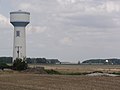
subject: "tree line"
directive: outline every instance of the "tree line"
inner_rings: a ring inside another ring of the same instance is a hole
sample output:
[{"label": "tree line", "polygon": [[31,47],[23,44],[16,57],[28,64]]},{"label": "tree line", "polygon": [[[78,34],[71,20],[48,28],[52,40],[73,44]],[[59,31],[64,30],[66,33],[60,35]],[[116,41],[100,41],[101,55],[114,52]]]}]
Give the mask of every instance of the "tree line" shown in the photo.
[{"label": "tree line", "polygon": [[[53,59],[39,58],[27,58],[26,60],[28,64],[56,64],[61,62],[57,59]],[[12,57],[0,57],[0,63],[12,63]]]},{"label": "tree line", "polygon": [[82,64],[102,64],[115,65],[120,65],[120,59],[114,58],[112,59],[92,59],[83,61]]}]

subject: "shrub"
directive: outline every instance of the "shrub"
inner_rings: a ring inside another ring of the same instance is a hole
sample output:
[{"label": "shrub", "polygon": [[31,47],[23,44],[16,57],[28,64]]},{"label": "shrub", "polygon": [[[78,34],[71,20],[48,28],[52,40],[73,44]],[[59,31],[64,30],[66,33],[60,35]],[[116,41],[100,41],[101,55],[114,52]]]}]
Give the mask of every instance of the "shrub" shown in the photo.
[{"label": "shrub", "polygon": [[91,73],[104,73],[101,71],[94,71]]},{"label": "shrub", "polygon": [[90,73],[84,72],[83,73],[77,72],[73,72],[71,73],[67,73],[64,75],[86,75]]},{"label": "shrub", "polygon": [[9,66],[5,63],[0,63],[0,69],[4,70],[4,68],[9,68]]},{"label": "shrub", "polygon": [[49,74],[54,74],[61,75],[61,73],[52,69],[50,70],[44,70]]},{"label": "shrub", "polygon": [[112,72],[114,73],[109,73],[111,74],[120,75],[120,72]]},{"label": "shrub", "polygon": [[18,57],[15,61],[14,59],[13,68],[15,70],[21,71],[27,69],[28,66],[26,62],[23,60],[19,58]]}]

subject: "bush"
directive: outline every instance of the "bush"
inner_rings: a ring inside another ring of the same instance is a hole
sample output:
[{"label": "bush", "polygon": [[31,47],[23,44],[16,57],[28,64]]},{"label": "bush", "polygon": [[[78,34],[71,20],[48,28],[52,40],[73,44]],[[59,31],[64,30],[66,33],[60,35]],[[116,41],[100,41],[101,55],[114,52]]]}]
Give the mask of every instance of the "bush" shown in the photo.
[{"label": "bush", "polygon": [[94,73],[104,73],[101,71],[93,71],[95,72],[91,72]]},{"label": "bush", "polygon": [[61,75],[61,73],[52,69],[50,70],[44,70],[48,73],[46,74],[54,74]]},{"label": "bush", "polygon": [[74,72],[72,73],[67,73],[64,75],[86,75],[90,73],[84,72],[82,73],[78,72]]},{"label": "bush", "polygon": [[9,68],[9,66],[5,63],[0,63],[0,69],[4,70],[4,68]]},{"label": "bush", "polygon": [[15,70],[21,71],[27,69],[28,66],[26,62],[23,60],[19,58],[18,57],[15,61],[14,59],[13,68]]},{"label": "bush", "polygon": [[120,75],[120,72],[112,72],[114,73],[109,73],[111,74]]},{"label": "bush", "polygon": [[44,70],[48,73],[46,74],[50,74],[61,75],[84,75],[91,74],[86,72],[81,73],[77,72],[73,73],[75,72],[67,73],[62,73],[58,71],[52,69],[50,70],[46,69],[48,70]]}]

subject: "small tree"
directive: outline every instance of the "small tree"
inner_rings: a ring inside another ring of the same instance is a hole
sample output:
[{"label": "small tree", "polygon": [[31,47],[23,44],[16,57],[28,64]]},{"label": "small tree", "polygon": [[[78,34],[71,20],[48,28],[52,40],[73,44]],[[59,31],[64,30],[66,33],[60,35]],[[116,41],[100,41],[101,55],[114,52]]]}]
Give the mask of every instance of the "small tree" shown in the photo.
[{"label": "small tree", "polygon": [[28,66],[26,62],[24,62],[26,61],[19,58],[18,57],[15,61],[14,59],[13,68],[15,70],[21,71],[27,69]]}]

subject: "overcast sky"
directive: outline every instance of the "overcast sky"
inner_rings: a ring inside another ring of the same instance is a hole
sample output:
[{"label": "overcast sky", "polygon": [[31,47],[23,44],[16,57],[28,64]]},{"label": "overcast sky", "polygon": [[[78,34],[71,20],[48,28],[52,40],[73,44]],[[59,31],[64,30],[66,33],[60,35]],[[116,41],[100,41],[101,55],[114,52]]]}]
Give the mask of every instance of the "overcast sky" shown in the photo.
[{"label": "overcast sky", "polygon": [[27,11],[31,13],[31,20],[30,24],[26,27],[26,36],[27,42],[26,40],[27,48],[27,57],[38,57],[53,58],[57,58],[61,61],[75,62],[82,61],[86,59],[97,58],[119,58],[120,56],[120,0],[0,0],[0,56],[12,56],[13,40],[13,27],[9,22],[9,12],[14,11],[20,10]]}]

